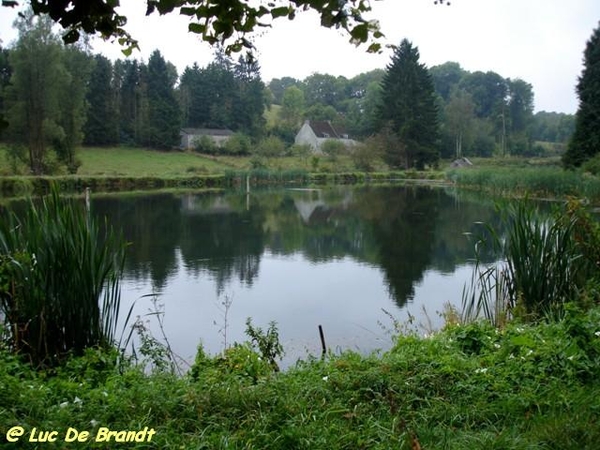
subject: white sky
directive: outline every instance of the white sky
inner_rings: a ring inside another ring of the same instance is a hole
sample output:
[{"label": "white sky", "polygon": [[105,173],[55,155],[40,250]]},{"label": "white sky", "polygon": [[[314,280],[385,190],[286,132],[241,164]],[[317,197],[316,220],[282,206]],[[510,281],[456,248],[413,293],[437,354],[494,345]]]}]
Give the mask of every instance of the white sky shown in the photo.
[{"label": "white sky", "polygon": [[[429,67],[449,61],[455,61],[468,71],[494,71],[504,77],[521,78],[533,85],[535,96],[535,110],[575,113],[578,103],[574,87],[582,69],[583,49],[600,19],[600,0],[453,0],[451,6],[434,5],[434,0],[372,0],[373,11],[370,17],[379,20],[388,43],[397,44],[406,37],[419,48],[422,62]],[[312,13],[302,13],[293,21],[279,19],[271,29],[256,37],[255,43],[264,81],[285,76],[302,79],[314,72],[350,77],[377,68],[385,68],[390,58],[389,50],[380,55],[368,55],[363,47],[354,47],[340,31],[320,28],[318,17]],[[180,72],[195,61],[202,67],[212,60],[212,48],[187,32],[187,18],[174,15],[145,17],[145,2],[138,0],[121,0],[123,13],[129,17],[127,30],[140,41],[141,53],[135,51],[132,57],[145,60],[157,47],[165,58],[177,66]],[[0,10],[0,38],[6,46],[17,36],[11,28],[16,12],[2,6]],[[94,48],[113,59],[123,57],[117,44],[97,42]]]}]

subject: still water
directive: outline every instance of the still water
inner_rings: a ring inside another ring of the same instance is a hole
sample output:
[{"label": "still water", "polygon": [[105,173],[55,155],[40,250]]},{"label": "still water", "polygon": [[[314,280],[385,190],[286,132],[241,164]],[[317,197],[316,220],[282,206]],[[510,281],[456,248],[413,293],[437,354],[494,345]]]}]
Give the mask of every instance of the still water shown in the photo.
[{"label": "still water", "polygon": [[134,306],[134,317],[139,315],[158,338],[160,331],[153,311],[163,311],[164,330],[172,347],[179,356],[191,362],[200,343],[209,353],[217,354],[227,345],[245,340],[245,321],[250,316],[254,324],[265,329],[270,321],[276,321],[286,354],[284,367],[309,354],[320,355],[319,325],[323,326],[327,347],[334,352],[350,349],[365,353],[391,347],[392,316],[400,321],[407,321],[410,314],[416,317],[414,325],[426,331],[441,324],[439,313],[447,302],[459,306],[463,287],[470,277],[473,243],[464,232],[477,232],[476,222],[494,222],[496,218],[493,205],[461,198],[455,193],[441,188],[417,186],[391,187],[341,187],[309,190],[291,189],[256,191],[247,196],[244,192],[130,195],[95,197],[92,204],[94,213],[106,217],[115,226],[122,229],[129,245],[122,291],[123,312]]}]

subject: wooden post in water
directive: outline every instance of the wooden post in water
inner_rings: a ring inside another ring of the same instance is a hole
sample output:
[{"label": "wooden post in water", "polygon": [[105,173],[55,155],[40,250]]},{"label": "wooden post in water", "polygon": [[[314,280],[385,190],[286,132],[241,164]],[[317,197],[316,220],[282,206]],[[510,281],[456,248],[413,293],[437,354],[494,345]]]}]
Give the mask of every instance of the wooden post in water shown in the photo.
[{"label": "wooden post in water", "polygon": [[250,207],[250,175],[248,174],[246,178],[246,210],[249,211]]},{"label": "wooden post in water", "polygon": [[87,213],[89,214],[91,209],[91,197],[90,199],[91,193],[91,189],[88,187],[86,187],[85,190],[85,204]]},{"label": "wooden post in water", "polygon": [[319,332],[322,348],[322,358],[324,358],[326,354],[326,345],[322,325],[318,325]]}]

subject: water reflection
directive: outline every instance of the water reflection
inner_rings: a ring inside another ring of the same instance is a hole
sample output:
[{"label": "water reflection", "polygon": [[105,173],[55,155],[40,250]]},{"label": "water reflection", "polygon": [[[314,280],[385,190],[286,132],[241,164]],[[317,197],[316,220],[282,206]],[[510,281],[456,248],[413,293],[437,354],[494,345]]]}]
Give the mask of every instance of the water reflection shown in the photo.
[{"label": "water reflection", "polygon": [[[122,229],[130,244],[125,270],[125,297],[138,297],[151,291],[160,293],[162,302],[173,311],[170,318],[182,341],[191,341],[192,354],[199,336],[190,336],[190,329],[210,328],[213,338],[199,335],[211,351],[223,344],[215,338],[220,299],[225,295],[235,295],[232,313],[240,322],[239,328],[231,333],[243,340],[243,323],[247,316],[278,321],[282,334],[294,340],[294,345],[306,341],[306,326],[312,336],[314,324],[307,325],[310,319],[333,322],[329,326],[333,341],[347,344],[353,339],[348,331],[351,323],[370,331],[359,336],[363,349],[375,348],[380,337],[376,322],[382,318],[381,307],[399,314],[407,303],[435,304],[450,300],[459,301],[463,284],[467,279],[461,271],[473,253],[473,242],[465,238],[465,232],[476,232],[475,221],[496,222],[494,208],[472,201],[462,201],[452,192],[430,187],[346,187],[340,188],[305,190],[278,190],[251,193],[249,200],[242,192],[96,197],[93,202],[94,213],[108,218],[111,224]],[[432,295],[432,282],[439,286],[452,282],[454,292],[440,291]],[[193,315],[195,325],[184,326]],[[366,344],[369,333],[376,337]],[[457,270],[462,278],[457,280]]]}]

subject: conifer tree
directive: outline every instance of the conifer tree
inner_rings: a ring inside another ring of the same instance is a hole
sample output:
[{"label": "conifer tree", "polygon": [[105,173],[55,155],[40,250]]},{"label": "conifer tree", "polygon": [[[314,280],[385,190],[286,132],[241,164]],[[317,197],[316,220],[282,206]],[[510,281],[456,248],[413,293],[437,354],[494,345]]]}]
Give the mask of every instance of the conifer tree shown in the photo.
[{"label": "conifer tree", "polygon": [[155,50],[151,55],[148,62],[148,120],[145,132],[145,145],[160,149],[170,149],[177,145],[181,126],[180,111],[174,89],[177,78],[176,69],[171,64],[166,62],[159,51]]},{"label": "conifer tree", "polygon": [[568,167],[578,166],[596,154],[600,151],[600,25],[594,31],[586,47],[584,54],[584,68],[576,88],[579,99],[579,106],[576,116],[575,130],[568,147],[567,151],[563,156],[563,164]]},{"label": "conifer tree", "polygon": [[392,145],[387,145],[385,151],[386,162],[393,167],[414,167],[421,169],[427,164],[434,164],[439,158],[438,145],[439,125],[434,86],[430,75],[426,67],[419,63],[419,51],[408,40],[404,39],[394,52],[391,62],[386,69],[386,73],[382,82],[381,101],[378,110],[379,128],[384,131],[387,137],[393,136],[396,143]]},{"label": "conifer tree", "polygon": [[114,101],[114,94],[112,88],[113,65],[109,59],[101,55],[95,55],[93,68],[90,79],[89,89],[87,93],[87,101],[89,108],[87,116],[87,120],[84,127],[84,143],[87,145],[97,145],[101,146],[114,145],[118,143],[117,106]]}]

